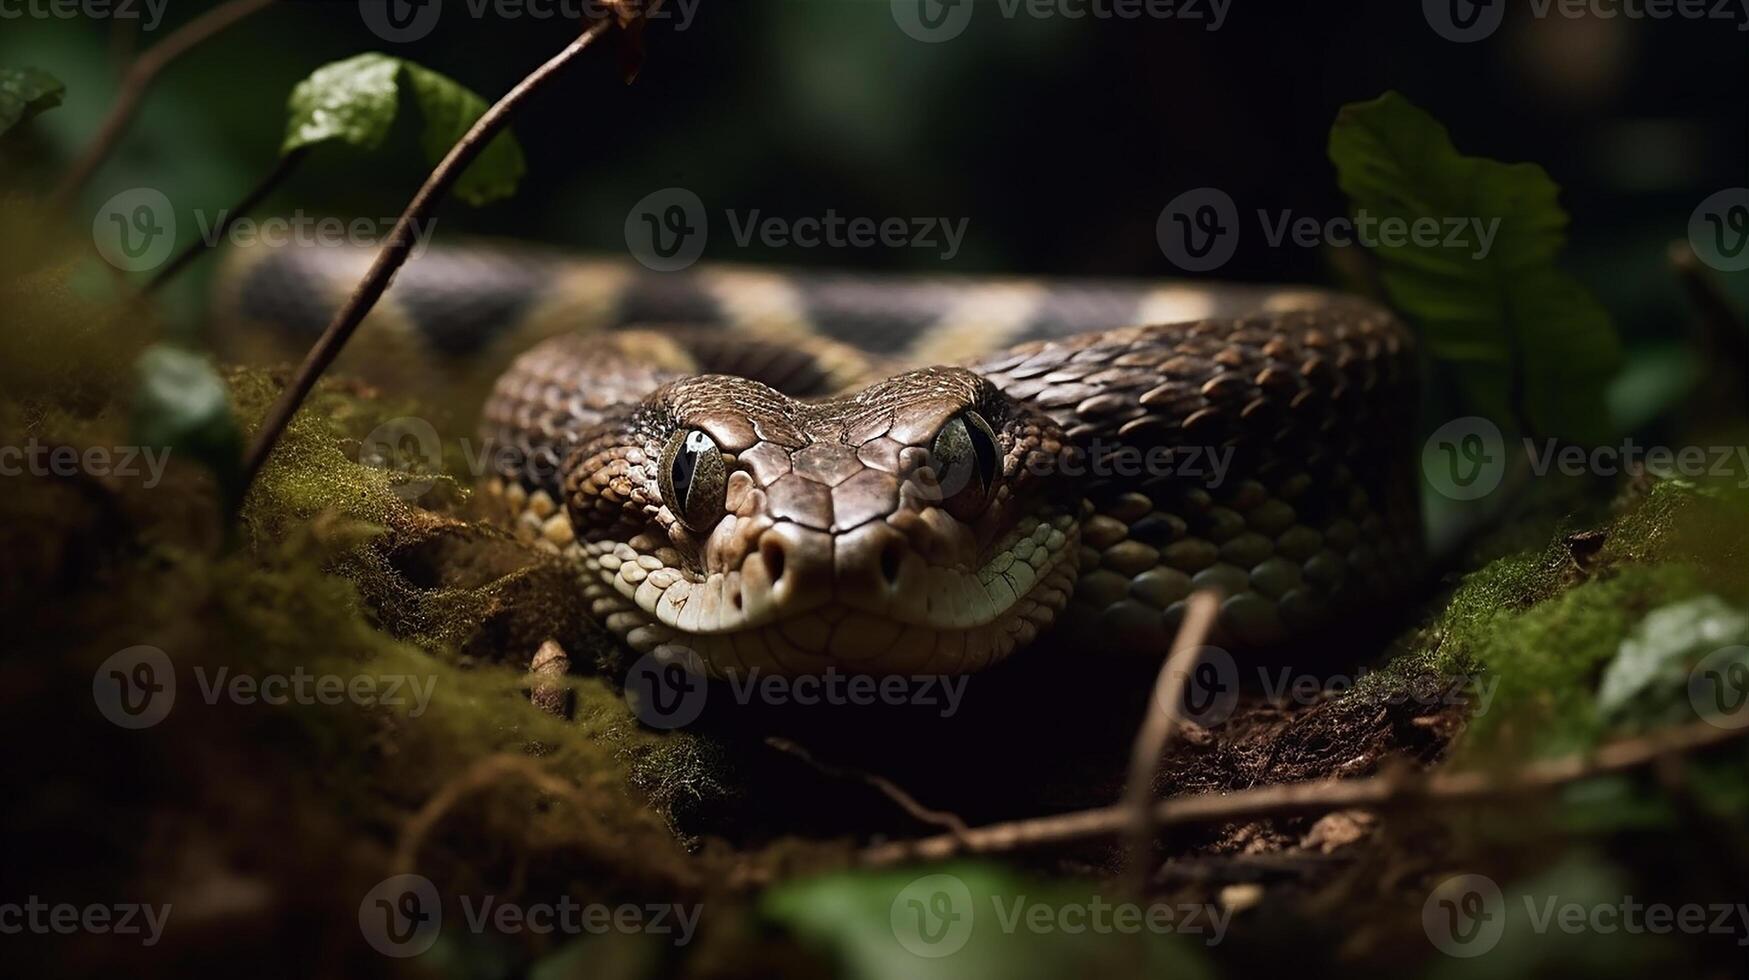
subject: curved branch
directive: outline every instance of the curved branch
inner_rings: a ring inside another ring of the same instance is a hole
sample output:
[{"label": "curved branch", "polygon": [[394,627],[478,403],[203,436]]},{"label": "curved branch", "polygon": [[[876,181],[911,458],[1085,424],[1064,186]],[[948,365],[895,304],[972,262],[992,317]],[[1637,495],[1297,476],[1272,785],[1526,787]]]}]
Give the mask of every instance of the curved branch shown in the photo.
[{"label": "curved branch", "polygon": [[272,4],[277,0],[230,0],[186,24],[140,55],[128,68],[115,101],[96,134],[55,191],[51,200],[56,208],[64,208],[87,182],[116,146],[139,107],[147,90],[160,72],[187,51]]},{"label": "curved branch", "polygon": [[597,21],[493,104],[441,160],[401,215],[362,281],[309,351],[288,388],[269,410],[243,462],[243,497],[285,429],[317,381],[387,289],[393,277],[410,256],[415,243],[414,226],[432,211],[465,169],[508,122],[527,97],[553,77],[615,23],[612,19]]}]

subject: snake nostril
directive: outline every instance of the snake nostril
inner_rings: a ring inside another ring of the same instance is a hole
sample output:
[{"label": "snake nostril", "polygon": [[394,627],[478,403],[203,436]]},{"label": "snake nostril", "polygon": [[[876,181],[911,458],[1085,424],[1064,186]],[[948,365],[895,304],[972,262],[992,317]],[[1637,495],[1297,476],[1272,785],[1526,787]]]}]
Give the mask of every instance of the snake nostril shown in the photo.
[{"label": "snake nostril", "polygon": [[775,586],[783,576],[785,569],[785,554],[783,544],[768,536],[761,545],[760,552],[766,566],[771,583]]},{"label": "snake nostril", "polygon": [[897,585],[903,556],[902,546],[897,541],[889,541],[882,549],[880,555],[880,569],[883,577],[890,586]]}]

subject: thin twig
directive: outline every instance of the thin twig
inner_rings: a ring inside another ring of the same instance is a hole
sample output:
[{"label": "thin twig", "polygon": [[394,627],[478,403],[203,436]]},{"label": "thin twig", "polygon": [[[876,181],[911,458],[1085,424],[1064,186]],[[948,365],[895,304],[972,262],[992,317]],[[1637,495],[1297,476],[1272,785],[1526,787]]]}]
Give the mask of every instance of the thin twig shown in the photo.
[{"label": "thin twig", "polygon": [[[1153,825],[1161,826],[1308,813],[1354,808],[1379,808],[1431,800],[1446,802],[1473,801],[1533,794],[1583,779],[1641,768],[1666,755],[1694,751],[1749,735],[1749,728],[1725,729],[1706,722],[1613,743],[1593,751],[1535,762],[1502,777],[1486,772],[1444,773],[1422,778],[1394,773],[1353,780],[1329,780],[1268,786],[1224,794],[1216,792],[1169,799],[1155,804],[1151,812]],[[1025,848],[1116,835],[1130,827],[1134,816],[1128,806],[1116,806],[975,828],[965,833],[887,844],[865,849],[858,858],[866,866],[888,866],[911,862],[940,860],[963,854],[1003,853]]]},{"label": "thin twig", "polygon": [[531,73],[489,108],[449,151],[425,181],[401,215],[363,280],[314,344],[290,384],[265,417],[245,458],[243,472],[244,495],[284,430],[313,387],[390,284],[393,276],[410,256],[415,243],[414,225],[429,214],[464,170],[506,124],[529,95],[546,83],[616,22],[605,17],[593,23],[561,51]]},{"label": "thin twig", "polygon": [[952,812],[935,810],[924,806],[905,790],[886,778],[861,770],[831,765],[818,761],[803,747],[791,740],[778,737],[767,737],[764,743],[776,750],[794,756],[810,766],[832,778],[859,781],[876,789],[916,820],[934,826],[941,827],[954,836],[964,835],[969,829],[963,819]]},{"label": "thin twig", "polygon": [[416,866],[416,860],[430,831],[465,798],[494,786],[510,777],[520,778],[541,791],[566,801],[581,814],[591,813],[589,803],[577,786],[550,773],[527,757],[504,754],[484,757],[459,776],[443,785],[404,825],[393,866],[400,872],[412,872]]},{"label": "thin twig", "polygon": [[198,238],[148,282],[142,291],[148,295],[156,292],[183,269],[209,250],[212,244],[220,240],[238,219],[247,215],[292,174],[305,157],[308,147],[299,147],[281,156],[273,170],[231,209],[223,213],[223,217],[207,238]]},{"label": "thin twig", "polygon": [[1218,614],[1221,597],[1215,590],[1200,590],[1187,599],[1183,618],[1170,651],[1157,677],[1146,715],[1135,739],[1122,803],[1132,814],[1129,864],[1138,882],[1145,884],[1147,877],[1146,857],[1154,836],[1150,813],[1155,774],[1182,721],[1182,706],[1191,660],[1205,642]]},{"label": "thin twig", "polygon": [[118,144],[143,100],[145,93],[160,72],[186,52],[271,4],[277,0],[230,0],[184,25],[135,59],[124,75],[116,98],[96,134],[55,191],[51,200],[56,208],[66,207]]}]

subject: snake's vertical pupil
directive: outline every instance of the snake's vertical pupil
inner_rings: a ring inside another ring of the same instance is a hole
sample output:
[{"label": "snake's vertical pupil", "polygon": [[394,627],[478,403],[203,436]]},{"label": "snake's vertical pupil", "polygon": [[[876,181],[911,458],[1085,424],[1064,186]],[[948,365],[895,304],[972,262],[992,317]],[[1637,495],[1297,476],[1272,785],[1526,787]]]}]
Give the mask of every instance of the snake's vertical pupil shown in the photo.
[{"label": "snake's vertical pupil", "polygon": [[680,430],[671,438],[666,449],[660,489],[670,510],[687,528],[697,531],[706,529],[723,515],[727,473],[720,451],[712,439],[700,430]]},{"label": "snake's vertical pupil", "polygon": [[942,506],[956,518],[967,521],[975,519],[986,507],[998,478],[1001,456],[993,430],[977,412],[969,410],[950,419],[937,435],[931,448],[931,464]]}]

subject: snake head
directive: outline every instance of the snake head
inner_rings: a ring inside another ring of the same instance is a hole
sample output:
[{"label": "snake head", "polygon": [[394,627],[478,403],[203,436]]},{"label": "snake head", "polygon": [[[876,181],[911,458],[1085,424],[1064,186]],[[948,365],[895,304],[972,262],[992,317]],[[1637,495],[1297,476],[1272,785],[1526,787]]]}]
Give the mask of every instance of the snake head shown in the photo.
[{"label": "snake head", "polygon": [[933,368],[901,374],[842,397],[802,403],[751,379],[708,375],[677,379],[585,434],[566,464],[566,506],[603,599],[596,604],[609,626],[641,652],[672,644],[691,651],[717,676],[818,673],[832,667],[870,673],[961,673],[981,669],[1032,639],[1060,611],[1073,586],[1078,548],[1076,498],[1061,494],[1060,462],[1075,451],[1055,422],[1004,395],[982,376],[959,368]]}]

